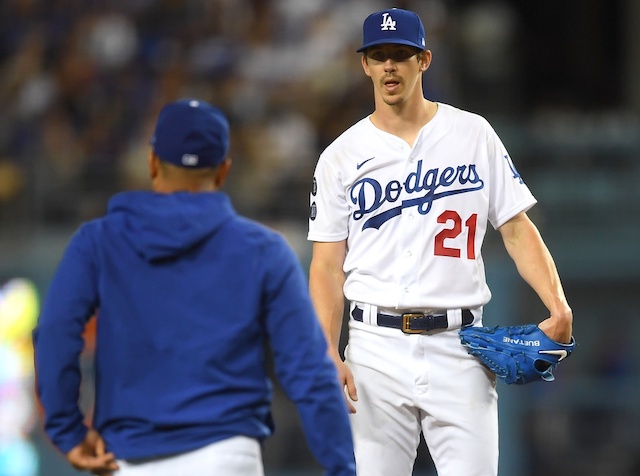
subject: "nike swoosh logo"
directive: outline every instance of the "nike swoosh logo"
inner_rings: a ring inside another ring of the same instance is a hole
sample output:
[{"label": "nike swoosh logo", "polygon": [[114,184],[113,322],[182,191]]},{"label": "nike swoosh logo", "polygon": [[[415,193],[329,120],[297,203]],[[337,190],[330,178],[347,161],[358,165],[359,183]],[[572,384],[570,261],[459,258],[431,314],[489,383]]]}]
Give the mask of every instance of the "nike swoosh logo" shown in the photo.
[{"label": "nike swoosh logo", "polygon": [[356,165],[357,169],[359,170],[363,165],[372,160],[376,158],[374,157],[372,157]]},{"label": "nike swoosh logo", "polygon": [[556,355],[560,357],[558,361],[562,360],[568,356],[568,354],[566,350],[548,350],[546,351],[539,351],[539,353],[543,354]]}]

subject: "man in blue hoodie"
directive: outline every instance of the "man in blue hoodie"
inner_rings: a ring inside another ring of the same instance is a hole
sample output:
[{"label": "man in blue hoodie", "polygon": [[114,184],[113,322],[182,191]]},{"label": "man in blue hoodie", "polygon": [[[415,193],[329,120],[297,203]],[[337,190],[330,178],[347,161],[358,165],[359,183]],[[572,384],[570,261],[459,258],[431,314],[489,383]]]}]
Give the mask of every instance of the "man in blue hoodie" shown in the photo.
[{"label": "man in blue hoodie", "polygon": [[[148,163],[153,191],[128,191],[112,197],[106,216],[83,224],[73,236],[53,277],[34,335],[37,392],[45,412],[45,430],[53,443],[76,469],[121,476],[176,475],[256,476],[264,474],[260,445],[274,430],[271,412],[272,387],[267,374],[266,346],[270,347],[276,376],[299,413],[309,448],[330,476],[354,476],[355,468],[347,408],[309,295],[306,280],[295,254],[280,235],[235,213],[226,194],[219,191],[229,171],[229,124],[220,110],[204,102],[192,99],[167,104],[159,113]],[[96,388],[93,421],[88,425],[78,403],[81,374],[79,362],[85,325],[95,314],[97,330],[95,361]]]}]

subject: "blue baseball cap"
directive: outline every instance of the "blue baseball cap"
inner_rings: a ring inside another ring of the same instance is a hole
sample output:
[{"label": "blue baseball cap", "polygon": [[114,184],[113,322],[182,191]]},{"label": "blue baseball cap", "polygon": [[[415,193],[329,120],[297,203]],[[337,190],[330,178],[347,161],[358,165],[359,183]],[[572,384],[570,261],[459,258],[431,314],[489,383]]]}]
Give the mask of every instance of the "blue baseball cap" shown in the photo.
[{"label": "blue baseball cap", "polygon": [[208,103],[197,99],[184,99],[165,105],[160,111],[153,136],[150,142],[156,155],[162,160],[181,167],[190,168],[214,167],[225,160],[229,146],[229,124],[222,111]]},{"label": "blue baseball cap", "polygon": [[392,8],[373,13],[366,18],[363,25],[363,46],[356,51],[361,52],[372,46],[382,44],[398,44],[412,46],[422,50],[426,49],[425,33],[424,27],[418,15],[414,12],[396,8]]}]

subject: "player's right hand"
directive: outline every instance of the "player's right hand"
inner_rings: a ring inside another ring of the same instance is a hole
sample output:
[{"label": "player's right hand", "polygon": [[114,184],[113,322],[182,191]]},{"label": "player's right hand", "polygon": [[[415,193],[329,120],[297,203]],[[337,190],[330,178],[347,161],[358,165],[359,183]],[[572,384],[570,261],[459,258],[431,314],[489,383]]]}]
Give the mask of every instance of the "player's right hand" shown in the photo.
[{"label": "player's right hand", "polygon": [[351,413],[356,413],[356,410],[352,403],[358,400],[356,387],[354,381],[352,373],[348,366],[339,357],[334,359],[338,376],[338,380],[343,387],[345,394],[345,400],[350,414]]},{"label": "player's right hand", "polygon": [[114,453],[106,453],[106,446],[104,441],[97,431],[90,429],[82,442],[70,450],[66,455],[67,460],[75,469],[80,470],[89,471],[97,475],[104,476],[111,476],[112,472],[119,469]]}]

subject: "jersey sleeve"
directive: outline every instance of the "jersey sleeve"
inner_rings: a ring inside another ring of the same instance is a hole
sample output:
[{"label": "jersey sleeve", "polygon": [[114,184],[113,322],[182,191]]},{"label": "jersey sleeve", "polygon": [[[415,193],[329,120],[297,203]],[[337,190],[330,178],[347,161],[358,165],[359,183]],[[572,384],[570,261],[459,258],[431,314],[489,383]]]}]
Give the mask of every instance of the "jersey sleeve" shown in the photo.
[{"label": "jersey sleeve", "polygon": [[269,268],[265,281],[265,323],[273,355],[275,373],[287,396],[296,405],[309,448],[329,475],[351,476],[355,474],[352,439],[347,407],[338,381],[335,367],[327,352],[327,344],[308,293],[308,285],[301,267],[294,253],[283,242],[269,248],[268,255]]},{"label": "jersey sleeve", "polygon": [[319,158],[314,174],[312,188],[310,195],[310,210],[308,240],[322,242],[335,242],[345,240],[348,235],[348,227],[349,207],[341,175],[330,159],[334,157],[325,151]]},{"label": "jersey sleeve", "polygon": [[519,213],[529,210],[537,201],[518,172],[510,156],[501,140],[491,126],[487,124],[487,140],[488,158],[490,162],[491,174],[491,182],[489,212],[488,218],[494,229],[498,228]]},{"label": "jersey sleeve", "polygon": [[36,378],[36,391],[45,412],[45,431],[54,444],[65,454],[84,439],[87,429],[83,423],[84,417],[78,405],[81,377],[79,357],[84,345],[83,333],[87,322],[93,315],[98,304],[96,270],[91,243],[88,238],[87,227],[83,226],[72,238],[52,279],[33,337]]}]

